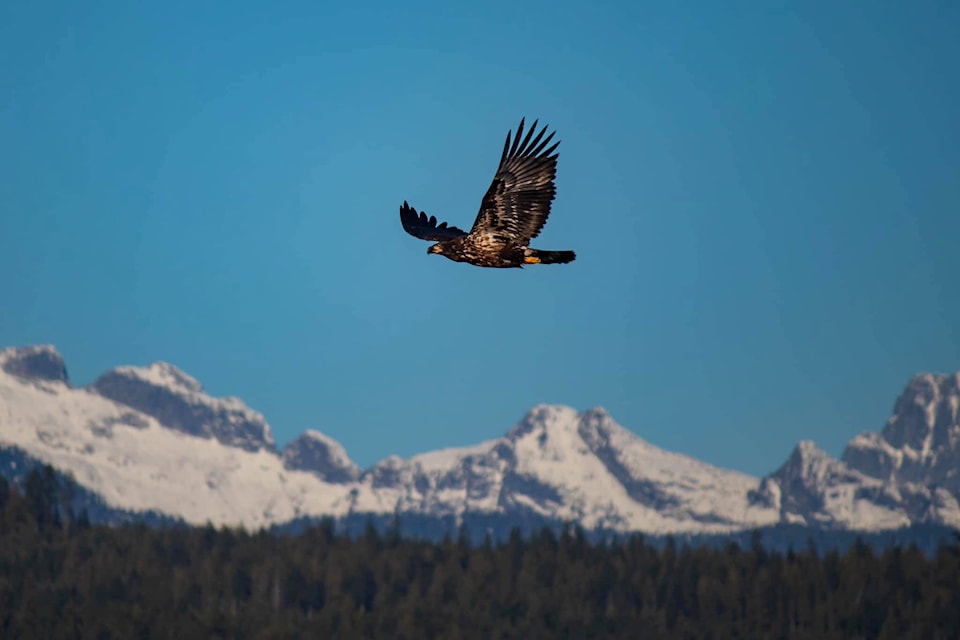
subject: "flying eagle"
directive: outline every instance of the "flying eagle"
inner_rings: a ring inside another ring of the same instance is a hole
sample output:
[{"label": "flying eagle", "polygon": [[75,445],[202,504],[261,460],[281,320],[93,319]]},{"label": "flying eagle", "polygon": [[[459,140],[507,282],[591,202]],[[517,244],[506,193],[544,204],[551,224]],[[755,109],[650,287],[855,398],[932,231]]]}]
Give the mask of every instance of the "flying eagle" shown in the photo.
[{"label": "flying eagle", "polygon": [[546,222],[556,193],[555,180],[558,154],[553,153],[560,141],[547,148],[555,132],[544,138],[546,126],[533,138],[538,121],[534,123],[523,140],[524,119],[522,119],[511,144],[511,132],[508,132],[499,166],[491,184],[482,200],[477,217],[469,234],[444,222],[438,224],[435,216],[427,217],[425,212],[418,212],[405,201],[400,209],[400,217],[404,230],[416,238],[437,242],[428,248],[428,254],[438,254],[458,262],[466,262],[477,266],[499,268],[521,267],[526,264],[572,263],[576,256],[574,251],[548,251],[529,248],[530,241],[538,235]]}]

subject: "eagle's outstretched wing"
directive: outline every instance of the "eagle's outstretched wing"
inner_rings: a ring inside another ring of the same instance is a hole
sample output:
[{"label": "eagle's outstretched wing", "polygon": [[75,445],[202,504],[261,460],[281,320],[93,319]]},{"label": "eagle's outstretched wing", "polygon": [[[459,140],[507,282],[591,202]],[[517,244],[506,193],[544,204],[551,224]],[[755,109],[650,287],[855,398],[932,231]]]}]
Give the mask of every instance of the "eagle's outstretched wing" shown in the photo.
[{"label": "eagle's outstretched wing", "polygon": [[527,242],[539,234],[549,215],[551,204],[556,194],[555,183],[558,154],[552,155],[560,141],[547,148],[555,132],[543,138],[547,130],[546,126],[533,138],[538,121],[534,122],[526,136],[521,142],[524,124],[523,118],[511,146],[511,133],[507,135],[500,163],[492,183],[484,197],[471,233],[491,235],[501,242]]},{"label": "eagle's outstretched wing", "polygon": [[424,212],[419,213],[404,201],[403,205],[400,209],[400,217],[404,230],[411,235],[424,240],[435,241],[444,241],[467,234],[457,227],[448,226],[446,222],[438,224],[435,216],[428,217]]}]

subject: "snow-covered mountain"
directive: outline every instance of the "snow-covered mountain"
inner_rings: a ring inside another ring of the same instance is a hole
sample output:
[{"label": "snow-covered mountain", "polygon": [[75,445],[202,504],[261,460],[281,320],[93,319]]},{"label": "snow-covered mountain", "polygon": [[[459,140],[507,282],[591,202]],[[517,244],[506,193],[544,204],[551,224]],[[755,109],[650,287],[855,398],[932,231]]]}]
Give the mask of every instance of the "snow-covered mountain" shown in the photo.
[{"label": "snow-covered mountain", "polygon": [[602,408],[581,413],[563,406],[537,406],[503,437],[466,448],[431,452],[408,459],[390,458],[375,465],[361,479],[402,513],[456,515],[468,512],[497,512],[524,517],[529,515],[575,521],[587,528],[602,528],[622,531],[641,530],[649,532],[718,531],[775,523],[778,514],[768,507],[752,507],[747,498],[748,491],[757,487],[758,479],[732,471],[723,470],[688,457],[660,450],[617,424]]},{"label": "snow-covered mountain", "polygon": [[214,438],[223,444],[254,452],[261,449],[273,450],[274,441],[269,428],[262,415],[252,410],[237,398],[214,399],[205,394],[200,383],[170,364],[158,362],[145,367],[118,367],[104,374],[93,383],[92,388],[98,395],[151,417],[167,428],[203,438]]},{"label": "snow-covered mountain", "polygon": [[[238,399],[214,399],[205,395],[197,382],[170,365],[159,363],[143,368],[123,368],[117,373],[131,383],[127,394],[121,385],[108,386],[110,398],[102,395],[100,381],[86,388],[72,388],[66,375],[52,375],[64,369],[60,355],[50,346],[0,350],[0,447],[14,447],[63,471],[69,471],[80,485],[98,494],[110,505],[126,511],[155,511],[179,517],[190,523],[241,524],[254,528],[310,514],[344,515],[350,488],[323,480],[323,469],[287,469],[282,456],[275,450],[268,423]],[[163,408],[150,398],[168,400],[174,408]]]},{"label": "snow-covered mountain", "polygon": [[909,482],[943,490],[954,496],[960,496],[960,373],[950,375],[916,375],[896,401],[893,414],[881,432],[860,434],[849,443],[842,456],[843,462],[869,476],[896,483]]},{"label": "snow-covered mountain", "polygon": [[775,507],[780,511],[782,521],[851,529],[864,528],[884,529],[921,523],[940,524],[960,528],[960,384],[960,373],[951,375],[920,374],[913,377],[896,402],[893,414],[882,431],[858,434],[848,445],[839,461],[808,441],[801,442],[784,465],[761,482],[760,490],[750,496],[753,504]]},{"label": "snow-covered mountain", "polygon": [[778,508],[782,521],[823,527],[862,528],[863,523],[872,523],[870,528],[885,529],[910,525],[910,518],[891,500],[877,500],[883,493],[882,483],[857,472],[821,449],[812,441],[801,441],[787,460],[777,471],[763,479],[759,491],[750,495],[754,504]]},{"label": "snow-covered mountain", "polygon": [[432,514],[492,511],[520,516],[527,513],[579,521],[583,526],[652,532],[711,531],[784,523],[836,529],[883,530],[923,523],[960,528],[960,373],[951,375],[919,374],[910,380],[884,430],[856,435],[839,461],[809,441],[801,441],[781,467],[761,480],[724,470],[656,448],[615,423],[601,408],[580,414],[565,407],[537,407],[503,438],[472,447],[425,454],[406,460],[391,457],[363,475],[377,488],[400,490],[399,511]]},{"label": "snow-covered mountain", "polygon": [[362,472],[337,442],[317,431],[308,431],[278,452],[265,419],[237,398],[211,398],[197,381],[168,363],[113,369],[87,388],[72,388],[62,358],[52,346],[0,350],[0,450],[17,450],[72,474],[79,484],[119,510],[165,513],[192,523],[241,524],[251,529],[309,517],[399,514],[456,521],[486,515],[518,520],[569,520],[588,528],[657,533],[699,533],[733,531],[785,522],[858,529],[892,528],[913,522],[959,523],[955,473],[944,460],[956,460],[958,389],[931,376],[920,418],[910,418],[914,400],[904,401],[902,417],[892,421],[882,434],[860,436],[848,447],[881,436],[875,449],[859,445],[857,451],[882,451],[886,461],[867,468],[852,454],[839,461],[804,441],[778,471],[762,480],[659,449],[617,424],[602,408],[581,412],[562,406],[537,406],[502,437],[468,447],[431,452],[406,459],[391,457]]}]

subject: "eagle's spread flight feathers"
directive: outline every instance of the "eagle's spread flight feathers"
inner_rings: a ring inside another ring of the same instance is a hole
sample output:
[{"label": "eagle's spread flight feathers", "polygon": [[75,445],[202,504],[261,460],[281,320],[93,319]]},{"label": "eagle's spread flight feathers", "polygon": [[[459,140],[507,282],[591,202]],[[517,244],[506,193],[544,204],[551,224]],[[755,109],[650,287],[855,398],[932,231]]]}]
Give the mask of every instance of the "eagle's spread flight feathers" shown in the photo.
[{"label": "eagle's spread flight feathers", "polygon": [[446,222],[438,224],[435,216],[428,217],[424,212],[419,214],[405,202],[401,210],[401,221],[404,229],[410,234],[423,240],[436,241],[447,240],[467,234],[457,227],[448,227]]},{"label": "eagle's spread flight feathers", "polygon": [[443,223],[437,224],[436,218],[416,211],[405,202],[400,210],[402,227],[413,237],[437,242],[428,249],[428,253],[438,253],[453,260],[485,267],[521,267],[525,264],[567,263],[575,259],[574,251],[547,251],[528,248],[529,242],[539,234],[547,220],[556,191],[555,184],[558,154],[554,153],[560,142],[547,147],[555,133],[546,135],[546,126],[535,136],[537,120],[523,138],[524,122],[522,118],[515,137],[508,132],[499,166],[492,182],[481,203],[480,210],[469,234]]},{"label": "eagle's spread flight feathers", "polygon": [[504,241],[530,240],[536,237],[546,222],[556,191],[554,184],[558,155],[551,155],[560,142],[543,151],[554,135],[554,132],[541,142],[546,126],[531,143],[531,138],[539,121],[535,122],[520,145],[524,124],[522,119],[511,147],[510,133],[506,139],[500,163],[492,183],[484,197],[471,233],[486,233],[504,237]]}]

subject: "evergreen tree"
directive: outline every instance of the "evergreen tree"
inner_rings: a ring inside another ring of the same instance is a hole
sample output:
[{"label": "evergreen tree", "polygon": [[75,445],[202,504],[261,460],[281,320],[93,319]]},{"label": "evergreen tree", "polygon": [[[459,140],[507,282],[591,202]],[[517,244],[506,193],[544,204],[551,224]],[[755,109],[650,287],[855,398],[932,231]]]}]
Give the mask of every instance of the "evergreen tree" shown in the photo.
[{"label": "evergreen tree", "polygon": [[282,638],[316,637],[466,638],[960,638],[960,538],[929,557],[915,547],[892,548],[879,555],[859,540],[845,552],[767,551],[755,535],[745,551],[733,543],[721,549],[681,547],[672,539],[659,551],[640,535],[609,543],[591,543],[580,528],[544,529],[526,536],[515,529],[504,542],[471,545],[467,530],[438,544],[402,538],[397,518],[382,535],[371,521],[356,539],[338,532],[330,519],[292,536],[214,527],[149,529],[141,525],[110,527],[74,523],[57,476],[42,468],[27,474],[21,491],[0,480],[0,638],[68,637],[89,638],[167,637]]}]

